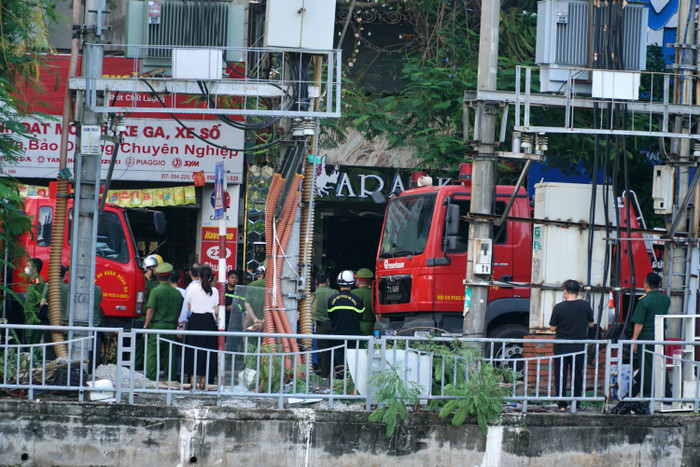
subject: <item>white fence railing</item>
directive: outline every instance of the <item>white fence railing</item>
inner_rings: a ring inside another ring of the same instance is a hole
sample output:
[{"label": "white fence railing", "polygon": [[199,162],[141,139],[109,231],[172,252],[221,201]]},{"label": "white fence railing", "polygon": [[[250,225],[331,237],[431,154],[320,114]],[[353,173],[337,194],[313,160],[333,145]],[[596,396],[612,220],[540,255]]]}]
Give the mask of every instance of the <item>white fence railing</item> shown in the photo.
[{"label": "white fence railing", "polygon": [[[387,336],[383,337],[279,334],[134,329],[0,325],[0,388],[33,399],[48,392],[74,394],[78,400],[113,399],[119,402],[135,403],[137,397],[155,397],[169,405],[176,398],[207,398],[217,405],[226,399],[272,400],[280,408],[294,401],[363,402],[368,409],[376,405],[377,375],[389,374],[420,390],[420,402],[429,404],[455,398],[455,387],[468,391],[472,383],[483,378],[495,378],[505,404],[514,405],[524,412],[533,405],[558,405],[561,410],[576,411],[582,403],[604,410],[620,399],[640,404],[651,412],[678,410],[698,412],[700,407],[698,341],[567,341],[551,339],[470,339]],[[56,358],[54,343],[22,344],[17,342],[14,329],[43,333],[44,341],[50,340],[50,331],[64,332],[68,358]],[[310,337],[324,344],[319,348],[307,348],[294,352],[281,343]],[[206,336],[220,338],[222,347],[205,348],[192,342]],[[571,345],[562,351],[561,344]]]}]

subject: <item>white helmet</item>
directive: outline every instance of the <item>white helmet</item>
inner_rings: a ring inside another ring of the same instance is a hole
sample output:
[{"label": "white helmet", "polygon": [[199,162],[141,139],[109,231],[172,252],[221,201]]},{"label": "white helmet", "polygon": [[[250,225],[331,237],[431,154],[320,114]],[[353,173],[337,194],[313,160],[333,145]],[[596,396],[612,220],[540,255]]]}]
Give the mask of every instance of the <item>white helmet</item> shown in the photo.
[{"label": "white helmet", "polygon": [[145,258],[143,262],[144,268],[146,268],[154,266],[158,266],[159,263],[157,259],[154,255],[150,255]]},{"label": "white helmet", "polygon": [[353,272],[349,270],[341,271],[337,277],[336,281],[338,285],[347,286],[351,286],[355,284],[355,276]]}]

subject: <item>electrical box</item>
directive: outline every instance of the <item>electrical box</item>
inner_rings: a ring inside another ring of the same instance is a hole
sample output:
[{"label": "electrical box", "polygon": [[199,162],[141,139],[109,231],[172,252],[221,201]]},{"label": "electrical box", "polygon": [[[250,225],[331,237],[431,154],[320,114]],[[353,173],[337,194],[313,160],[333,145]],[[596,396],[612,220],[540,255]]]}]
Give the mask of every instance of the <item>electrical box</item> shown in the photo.
[{"label": "electrical box", "polygon": [[[141,73],[162,68],[165,76],[172,66],[172,49],[194,47],[214,49],[228,49],[223,52],[223,59],[229,61],[243,61],[244,57],[242,52],[244,44],[244,6],[234,4],[230,1],[206,2],[198,2],[178,0],[165,0],[157,1],[131,0],[127,3],[126,26],[126,57],[138,59]],[[191,67],[200,66],[195,62]]]},{"label": "electrical box", "polygon": [[592,90],[591,94],[593,98],[631,100],[639,100],[639,91],[641,76],[640,72],[602,70],[594,70],[592,73]]},{"label": "electrical box", "polygon": [[474,240],[474,273],[480,275],[491,275],[492,251],[492,239],[476,238]]},{"label": "electrical box", "polygon": [[267,0],[267,6],[265,14],[265,39],[263,44],[267,47],[300,48],[319,50],[333,50],[333,35],[335,23],[335,0]]},{"label": "electrical box", "polygon": [[673,211],[674,167],[667,165],[658,165],[654,167],[653,174],[652,196],[654,204],[654,209],[656,214],[671,214]]},{"label": "electrical box", "polygon": [[209,81],[222,79],[222,49],[195,49],[174,49],[172,57],[172,71],[174,79],[193,80]]},{"label": "electrical box", "polygon": [[[577,69],[588,68],[592,53],[589,47],[591,30],[597,31],[600,26],[591,23],[589,16],[589,2],[577,1],[546,0],[538,2],[537,13],[536,63],[541,66],[540,73],[540,88],[542,92],[563,92],[570,78],[574,81],[572,91],[591,94],[590,72]],[[646,38],[648,26],[648,10],[643,3],[628,2],[622,10],[622,23],[619,27],[622,32],[622,43],[624,71],[637,71],[646,69]],[[629,88],[617,87],[619,91],[630,92]],[[599,21],[594,13],[593,22]],[[576,68],[575,73],[571,74],[571,68]],[[601,9],[610,7],[606,5]]]}]

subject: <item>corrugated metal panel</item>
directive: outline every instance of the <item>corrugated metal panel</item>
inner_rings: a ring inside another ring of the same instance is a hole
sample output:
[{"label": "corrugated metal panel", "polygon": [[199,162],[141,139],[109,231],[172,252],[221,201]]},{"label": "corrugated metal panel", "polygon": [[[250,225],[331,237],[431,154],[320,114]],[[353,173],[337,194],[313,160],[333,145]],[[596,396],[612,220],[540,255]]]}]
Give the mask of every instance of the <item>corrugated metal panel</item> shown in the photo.
[{"label": "corrugated metal panel", "polygon": [[571,66],[580,66],[585,67],[588,63],[588,3],[582,2],[569,2],[569,9],[568,22],[565,24],[557,24],[556,39],[557,37],[556,50],[557,64]]},{"label": "corrugated metal panel", "polygon": [[[223,3],[188,2],[178,1],[162,1],[161,24],[148,24],[147,29],[147,45],[170,46],[179,46],[224,47],[228,46],[228,29],[230,4]],[[148,58],[169,58],[171,54],[171,48],[160,48],[158,49],[149,49]]]},{"label": "corrugated metal panel", "polygon": [[646,43],[647,17],[644,5],[632,5],[628,4],[624,10],[623,57],[624,70],[636,70],[645,69],[645,63],[641,63],[644,59],[646,51]]},{"label": "corrugated metal panel", "polygon": [[[535,224],[533,228],[533,249],[531,279],[533,284],[556,288],[567,279],[574,279],[585,285],[588,274],[588,230],[547,224]],[[535,185],[535,195],[534,218],[541,219],[580,222],[589,222],[592,185],[555,182],[544,182]],[[531,289],[530,308],[530,329],[542,329],[548,326],[554,305],[562,300],[562,291],[538,287]],[[593,239],[591,285],[598,287],[609,283],[609,278],[604,276],[606,233],[604,229],[595,229]],[[598,185],[597,189],[594,221],[596,225],[605,225],[605,209],[603,205],[604,188]],[[608,219],[614,219],[614,198],[609,191]],[[593,294],[595,303],[599,303],[600,293]],[[605,324],[605,315],[601,324]]]}]

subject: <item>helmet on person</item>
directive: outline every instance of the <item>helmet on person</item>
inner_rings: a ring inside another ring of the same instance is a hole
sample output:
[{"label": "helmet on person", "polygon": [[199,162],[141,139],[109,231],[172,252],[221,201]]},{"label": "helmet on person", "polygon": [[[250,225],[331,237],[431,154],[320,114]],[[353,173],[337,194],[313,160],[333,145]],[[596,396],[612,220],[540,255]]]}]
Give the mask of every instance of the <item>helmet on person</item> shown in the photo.
[{"label": "helmet on person", "polygon": [[264,265],[261,265],[256,268],[255,273],[256,277],[258,275],[265,275],[266,269]]},{"label": "helmet on person", "polygon": [[353,272],[349,270],[341,271],[337,277],[336,281],[339,286],[351,286],[355,284],[355,277]]},{"label": "helmet on person", "polygon": [[374,276],[371,270],[367,268],[362,268],[357,271],[356,276],[359,279],[363,279],[368,280],[373,278]]},{"label": "helmet on person", "polygon": [[158,275],[169,275],[173,270],[173,265],[167,262],[163,262],[156,267],[155,272]]},{"label": "helmet on person", "polygon": [[152,256],[157,259],[158,265],[159,265],[163,263],[163,260],[161,256],[157,254],[154,254],[150,256]]},{"label": "helmet on person", "polygon": [[144,259],[143,264],[144,268],[154,267],[159,265],[158,259],[153,255],[149,255]]}]

